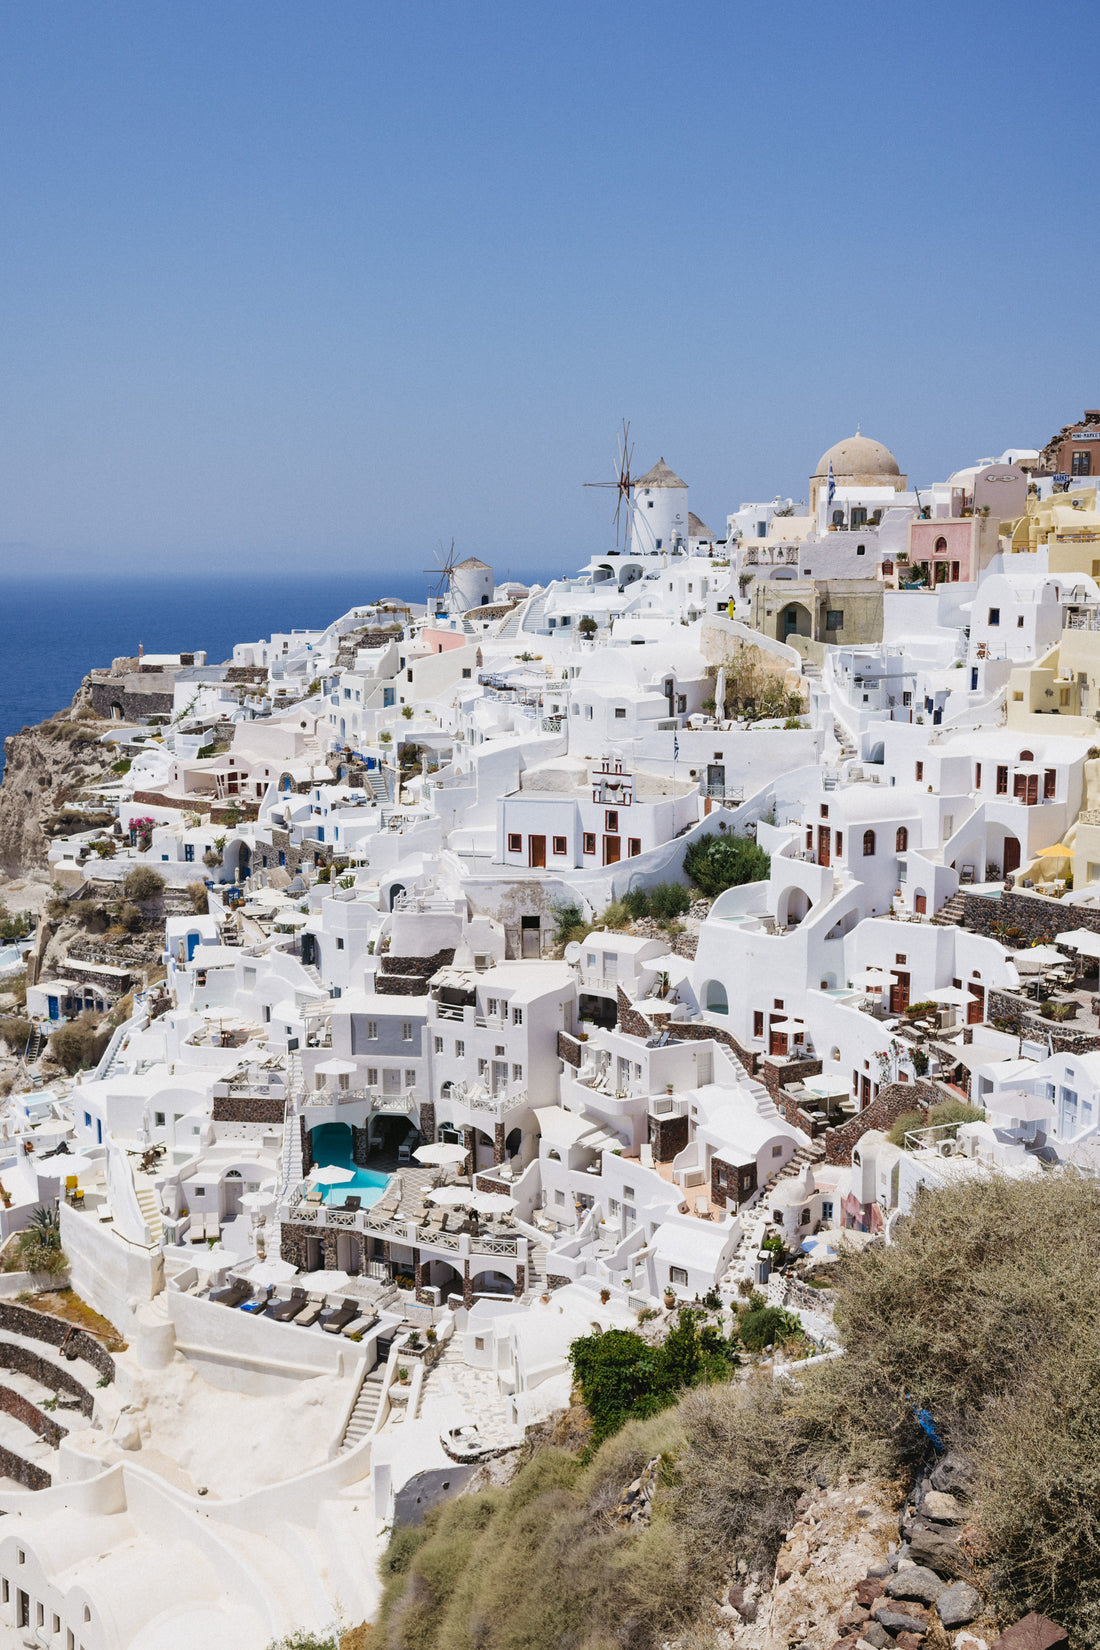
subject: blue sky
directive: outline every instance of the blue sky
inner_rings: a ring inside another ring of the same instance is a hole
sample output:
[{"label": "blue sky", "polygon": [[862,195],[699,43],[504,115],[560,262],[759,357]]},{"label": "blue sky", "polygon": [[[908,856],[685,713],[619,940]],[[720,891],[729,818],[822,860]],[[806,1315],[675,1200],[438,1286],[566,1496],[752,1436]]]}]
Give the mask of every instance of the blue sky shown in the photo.
[{"label": "blue sky", "polygon": [[608,498],[580,486],[610,473],[619,419],[629,417],[642,466],[662,455],[691,483],[691,505],[716,528],[740,501],[804,491],[819,452],[861,423],[921,482],[1009,445],[1041,443],[1100,395],[1096,302],[1095,8],[1060,3],[788,4],[511,3],[132,3],[0,2],[0,535],[10,569],[426,567],[440,538],[512,571],[573,564],[609,542]]}]

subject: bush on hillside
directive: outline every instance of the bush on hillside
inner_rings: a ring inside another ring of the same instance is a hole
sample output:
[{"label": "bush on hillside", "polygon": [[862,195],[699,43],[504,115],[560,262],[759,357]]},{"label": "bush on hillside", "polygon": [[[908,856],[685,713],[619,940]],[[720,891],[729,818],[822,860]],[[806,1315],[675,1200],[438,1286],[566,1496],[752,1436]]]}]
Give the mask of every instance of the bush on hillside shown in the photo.
[{"label": "bush on hillside", "polygon": [[128,900],[141,901],[152,899],[164,889],[165,884],[163,876],[150,866],[138,865],[126,876],[123,888]]},{"label": "bush on hillside", "polygon": [[682,1390],[706,1378],[727,1379],[738,1361],[729,1343],[700,1322],[701,1314],[690,1308],[680,1308],[675,1324],[664,1341],[656,1347],[631,1330],[609,1330],[577,1339],[569,1349],[575,1379],[593,1423],[592,1443],[597,1446],[631,1419],[643,1419],[670,1405]]},{"label": "bush on hillside", "polygon": [[98,1063],[109,1039],[109,1033],[101,1029],[91,1015],[82,1015],[79,1019],[59,1027],[50,1037],[48,1051],[51,1057],[61,1065],[68,1075],[74,1075],[78,1070],[90,1068]]},{"label": "bush on hillside", "polygon": [[0,1018],[0,1040],[7,1044],[11,1051],[21,1053],[33,1031],[33,1023],[24,1016],[9,1015]]},{"label": "bush on hillside", "polygon": [[766,879],[770,868],[770,857],[749,838],[732,835],[718,835],[706,833],[690,844],[684,855],[684,872],[705,895],[713,898],[728,888]]},{"label": "bush on hillside", "polygon": [[685,913],[691,905],[691,892],[681,883],[661,882],[649,888],[642,887],[633,889],[624,895],[621,901],[634,921],[651,917],[659,921],[669,921]]},{"label": "bush on hillside", "polygon": [[193,882],[187,886],[187,893],[193,915],[207,915],[209,908],[208,892],[203,882]]}]

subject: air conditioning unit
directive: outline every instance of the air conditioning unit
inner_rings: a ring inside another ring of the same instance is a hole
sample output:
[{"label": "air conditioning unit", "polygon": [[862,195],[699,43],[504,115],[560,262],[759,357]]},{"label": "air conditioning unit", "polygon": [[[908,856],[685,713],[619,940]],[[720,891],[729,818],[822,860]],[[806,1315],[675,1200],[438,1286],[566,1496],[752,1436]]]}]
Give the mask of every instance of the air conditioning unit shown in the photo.
[{"label": "air conditioning unit", "polygon": [[957,1154],[957,1144],[955,1140],[951,1139],[946,1139],[938,1143],[938,1152],[941,1157],[946,1158],[952,1157]]},{"label": "air conditioning unit", "polygon": [[474,954],[474,968],[478,971],[487,971],[492,965],[492,958],[489,954],[481,953]]}]

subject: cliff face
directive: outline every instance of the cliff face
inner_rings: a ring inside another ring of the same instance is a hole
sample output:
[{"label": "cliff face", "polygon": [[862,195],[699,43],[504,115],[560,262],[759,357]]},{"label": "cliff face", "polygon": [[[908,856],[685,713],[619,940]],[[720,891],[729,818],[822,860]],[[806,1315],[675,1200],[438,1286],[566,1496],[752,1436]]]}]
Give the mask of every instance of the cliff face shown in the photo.
[{"label": "cliff face", "polygon": [[67,829],[77,831],[84,825],[79,798],[81,788],[102,775],[109,766],[108,751],[98,742],[106,724],[99,721],[73,721],[69,711],[47,721],[24,729],[5,740],[5,768],[0,791],[0,871],[9,876],[24,875],[46,867],[51,825],[58,821],[63,809],[73,810]]}]

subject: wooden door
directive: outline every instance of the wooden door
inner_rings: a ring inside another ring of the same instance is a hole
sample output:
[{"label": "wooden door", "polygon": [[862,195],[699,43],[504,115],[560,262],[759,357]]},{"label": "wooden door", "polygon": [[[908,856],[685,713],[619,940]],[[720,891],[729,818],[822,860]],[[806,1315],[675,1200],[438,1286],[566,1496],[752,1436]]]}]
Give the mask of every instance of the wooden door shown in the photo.
[{"label": "wooden door", "polygon": [[621,838],[616,835],[604,835],[604,850],[603,863],[607,865],[619,862],[621,855]]},{"label": "wooden door", "polygon": [[545,868],[546,862],[546,835],[532,835],[528,837],[529,847],[529,866],[533,868]]},{"label": "wooden door", "polygon": [[904,1013],[910,1002],[910,973],[893,970],[894,977],[890,990],[890,1013],[897,1015]]},{"label": "wooden door", "polygon": [[914,903],[914,909],[917,914],[921,915],[926,914],[927,908],[927,898],[925,894],[920,893],[915,896]]},{"label": "wooden door", "polygon": [[769,1025],[769,1054],[774,1056],[785,1057],[788,1051],[788,1037],[785,1031],[773,1029]]},{"label": "wooden door", "polygon": [[1018,869],[1020,864],[1021,846],[1018,838],[1011,836],[1006,836],[1004,841],[1003,862],[1003,874],[1006,876]]},{"label": "wooden door", "polygon": [[968,984],[968,990],[971,996],[967,1006],[967,1025],[981,1024],[984,1019],[985,1003],[985,994],[984,989],[981,985]]},{"label": "wooden door", "polygon": [[831,835],[830,828],[826,825],[818,825],[818,843],[817,858],[818,864],[824,867],[829,867],[831,863]]},{"label": "wooden door", "polygon": [[861,1089],[860,1098],[862,1107],[866,1107],[870,1103],[871,1095],[871,1090],[870,1079],[868,1075],[863,1075],[860,1081]]}]

